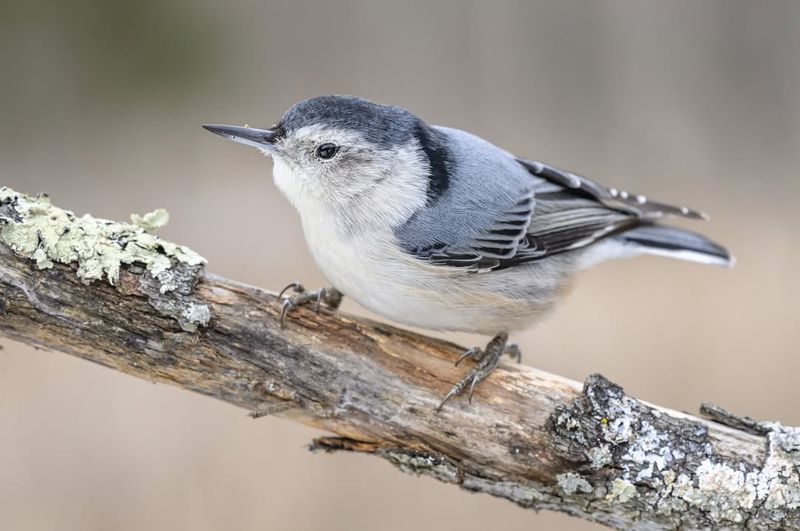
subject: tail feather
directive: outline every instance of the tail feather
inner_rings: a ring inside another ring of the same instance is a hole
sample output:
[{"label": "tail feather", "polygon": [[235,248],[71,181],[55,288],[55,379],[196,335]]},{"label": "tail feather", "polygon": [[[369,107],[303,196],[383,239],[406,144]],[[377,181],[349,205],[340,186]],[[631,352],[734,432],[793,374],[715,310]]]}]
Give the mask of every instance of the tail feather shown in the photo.
[{"label": "tail feather", "polygon": [[651,224],[638,227],[620,234],[615,238],[625,244],[636,246],[642,252],[698,262],[708,264],[713,264],[731,267],[735,264],[735,260],[726,249],[702,235],[680,228],[656,224]]}]

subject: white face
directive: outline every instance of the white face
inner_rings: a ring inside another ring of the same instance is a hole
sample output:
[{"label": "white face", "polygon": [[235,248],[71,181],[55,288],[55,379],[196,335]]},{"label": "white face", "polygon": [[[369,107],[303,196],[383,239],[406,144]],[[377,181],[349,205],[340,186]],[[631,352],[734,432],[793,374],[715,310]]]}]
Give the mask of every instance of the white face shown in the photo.
[{"label": "white face", "polygon": [[317,124],[289,132],[272,146],[259,148],[274,159],[274,179],[277,186],[300,212],[302,217],[331,215],[352,225],[392,227],[407,220],[426,200],[428,169],[419,146],[376,147],[356,132],[326,127]]}]

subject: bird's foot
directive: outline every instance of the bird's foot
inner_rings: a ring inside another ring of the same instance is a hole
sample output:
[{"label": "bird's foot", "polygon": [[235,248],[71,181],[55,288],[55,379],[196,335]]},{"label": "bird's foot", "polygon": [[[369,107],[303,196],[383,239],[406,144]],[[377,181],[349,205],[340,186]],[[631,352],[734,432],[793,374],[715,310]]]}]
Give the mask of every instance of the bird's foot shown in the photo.
[{"label": "bird's foot", "polygon": [[499,333],[482,349],[475,347],[464,352],[456,361],[456,365],[468,358],[472,358],[477,364],[465,376],[450,389],[438,406],[437,411],[440,411],[447,401],[451,398],[461,394],[468,389],[468,399],[471,404],[475,386],[492,373],[497,366],[501,357],[506,353],[521,362],[521,351],[517,345],[508,343],[508,333]]},{"label": "bird's foot", "polygon": [[[282,289],[277,298],[281,302],[280,317],[279,321],[282,329],[286,315],[295,308],[314,302],[316,306],[317,313],[319,313],[322,302],[328,307],[334,310],[340,306],[343,298],[343,294],[333,287],[327,288],[323,288],[313,291],[307,291],[301,283],[297,282],[293,282]],[[284,297],[290,290],[295,294]]]}]

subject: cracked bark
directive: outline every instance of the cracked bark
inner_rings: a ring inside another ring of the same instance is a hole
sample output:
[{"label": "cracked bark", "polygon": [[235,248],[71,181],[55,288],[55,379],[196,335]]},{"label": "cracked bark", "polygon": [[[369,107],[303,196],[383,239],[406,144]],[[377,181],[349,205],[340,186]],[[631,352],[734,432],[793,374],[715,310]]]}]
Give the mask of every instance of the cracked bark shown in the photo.
[{"label": "cracked bark", "polygon": [[[201,262],[185,263],[169,254],[167,242],[156,242],[152,252],[168,256],[168,268],[154,256],[121,264],[115,283],[80,277],[85,257],[59,264],[52,245],[72,230],[72,217],[47,237],[31,220],[37,210],[21,208],[22,195],[0,193],[0,335],[25,343],[65,352],[147,380],[171,384],[223,400],[251,411],[254,417],[275,414],[336,434],[313,441],[312,450],[364,452],[384,458],[405,472],[430,476],[472,491],[502,497],[526,508],[556,510],[613,527],[643,529],[751,527],[779,529],[800,528],[800,430],[737,416],[711,405],[704,406],[705,420],[646,404],[626,395],[620,387],[595,374],[581,384],[523,366],[506,363],[478,387],[473,405],[457,398],[437,414],[438,401],[463,372],[452,365],[463,348],[364,319],[301,308],[289,315],[285,330],[278,325],[279,305],[274,294],[206,273]],[[27,223],[37,231],[34,243],[24,247],[18,235]],[[114,230],[107,245],[131,245]]]}]

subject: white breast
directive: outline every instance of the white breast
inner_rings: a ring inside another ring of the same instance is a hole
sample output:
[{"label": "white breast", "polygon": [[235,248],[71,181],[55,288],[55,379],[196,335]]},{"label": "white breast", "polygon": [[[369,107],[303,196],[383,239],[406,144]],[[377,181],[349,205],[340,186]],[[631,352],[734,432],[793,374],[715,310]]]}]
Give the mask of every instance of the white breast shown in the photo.
[{"label": "white breast", "polygon": [[377,234],[373,231],[359,235],[348,234],[332,222],[304,217],[303,224],[307,242],[313,257],[331,284],[364,307],[395,322],[428,329],[468,331],[487,335],[524,328],[545,314],[551,307],[559,282],[539,279],[534,271],[523,268],[504,270],[487,275],[467,274],[463,271],[428,264],[404,253],[393,242],[391,234]]},{"label": "white breast", "polygon": [[320,218],[310,219],[304,215],[303,226],[308,246],[315,260],[325,276],[336,288],[370,310],[402,322],[408,321],[401,316],[407,313],[408,301],[418,289],[414,288],[423,273],[416,268],[401,251],[391,244],[391,235],[370,233],[352,234],[333,223]]}]

